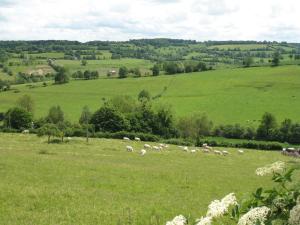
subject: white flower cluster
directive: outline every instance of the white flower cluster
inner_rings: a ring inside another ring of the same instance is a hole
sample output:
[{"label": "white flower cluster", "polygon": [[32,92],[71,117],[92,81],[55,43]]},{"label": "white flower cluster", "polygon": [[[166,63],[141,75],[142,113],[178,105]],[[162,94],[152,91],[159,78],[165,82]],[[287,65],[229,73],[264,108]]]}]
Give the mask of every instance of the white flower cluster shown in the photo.
[{"label": "white flower cluster", "polygon": [[290,211],[290,214],[289,221],[288,221],[290,225],[300,225],[300,197],[299,196],[298,201],[297,205]]},{"label": "white flower cluster", "polygon": [[266,220],[268,215],[270,211],[271,210],[267,207],[263,206],[264,207],[257,207],[252,209],[241,217],[238,223],[238,225],[256,225],[258,221],[262,225],[264,225],[265,220]]},{"label": "white flower cluster", "polygon": [[283,171],[285,167],[285,163],[280,161],[276,162],[272,164],[268,165],[267,166],[256,169],[256,174],[259,176],[263,176],[268,175],[274,173],[279,173]]},{"label": "white flower cluster", "polygon": [[234,193],[230,193],[221,200],[216,200],[212,201],[210,205],[208,206],[207,217],[211,217],[213,218],[221,216],[228,212],[229,207],[232,205],[236,205],[237,203],[236,198]]},{"label": "white flower cluster", "polygon": [[212,217],[202,217],[195,222],[197,222],[196,225],[211,225],[212,221]]},{"label": "white flower cluster", "polygon": [[178,215],[180,216],[176,216],[172,221],[169,221],[165,224],[168,225],[185,225],[187,221],[185,217],[182,215]]},{"label": "white flower cluster", "polygon": [[222,199],[220,200],[216,200],[212,201],[208,207],[208,211],[207,212],[206,217],[202,217],[196,221],[198,223],[195,225],[211,225],[212,223],[213,218],[219,217],[223,215],[228,212],[229,207],[233,205],[236,205],[237,203],[236,197],[234,193],[230,193]]}]

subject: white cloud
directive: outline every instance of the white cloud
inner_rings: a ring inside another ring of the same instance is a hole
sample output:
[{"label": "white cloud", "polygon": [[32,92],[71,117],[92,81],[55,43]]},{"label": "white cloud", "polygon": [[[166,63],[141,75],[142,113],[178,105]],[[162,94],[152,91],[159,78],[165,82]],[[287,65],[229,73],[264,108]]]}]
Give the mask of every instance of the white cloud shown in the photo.
[{"label": "white cloud", "polygon": [[126,40],[136,38],[147,38],[162,37],[204,40],[257,40],[300,41],[300,15],[297,10],[300,6],[300,1],[296,0],[218,0],[112,0],[108,1],[102,0],[29,0],[0,0],[0,39],[28,40],[37,39],[67,39],[84,41],[95,40]]}]

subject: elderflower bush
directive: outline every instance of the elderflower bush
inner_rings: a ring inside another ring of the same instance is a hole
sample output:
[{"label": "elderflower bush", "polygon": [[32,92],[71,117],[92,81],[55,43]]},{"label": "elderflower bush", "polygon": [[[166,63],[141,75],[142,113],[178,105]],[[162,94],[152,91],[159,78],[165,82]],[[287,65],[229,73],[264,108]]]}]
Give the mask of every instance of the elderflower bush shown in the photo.
[{"label": "elderflower bush", "polygon": [[[234,193],[229,194],[220,200],[214,200],[209,205],[206,215],[195,221],[189,221],[181,215],[176,217],[171,221],[167,222],[167,225],[210,225],[214,224],[247,225],[273,225],[277,224],[284,225],[300,225],[300,194],[299,185],[298,187],[293,183],[292,176],[294,172],[295,168],[287,169],[285,163],[281,161],[259,168],[255,171],[258,176],[263,176],[272,175],[272,181],[276,184],[271,190],[263,190],[263,188],[258,188],[249,198],[239,203],[238,203]],[[224,216],[232,221],[229,223],[220,222]]]}]

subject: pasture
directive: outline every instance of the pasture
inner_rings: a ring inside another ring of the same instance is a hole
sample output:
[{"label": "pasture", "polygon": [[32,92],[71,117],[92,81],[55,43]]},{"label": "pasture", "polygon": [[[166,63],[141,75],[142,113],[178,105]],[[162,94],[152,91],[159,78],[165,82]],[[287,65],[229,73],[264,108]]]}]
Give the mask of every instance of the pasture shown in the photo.
[{"label": "pasture", "polygon": [[[156,77],[150,77],[119,79],[103,79],[84,81],[73,81],[64,85],[49,85],[43,88],[41,84],[35,84],[37,88],[30,88],[25,85],[18,85],[13,87],[21,91],[17,94],[12,91],[0,93],[0,111],[4,111],[13,106],[18,98],[25,94],[31,95],[36,104],[35,118],[38,118],[46,115],[50,107],[54,105],[60,105],[64,111],[66,118],[72,121],[78,121],[83,106],[87,105],[93,110],[98,109],[103,102],[103,98],[109,98],[119,95],[128,95],[136,98],[138,94],[142,89],[146,89],[154,96],[162,93],[161,97],[154,101],[154,104],[171,104],[177,117],[198,112],[207,114],[209,118],[213,120],[215,124],[241,123],[242,124],[257,125],[261,117],[264,112],[270,112],[274,114],[279,121],[288,118],[299,122],[300,102],[300,66],[283,66],[275,68],[265,67],[219,70],[186,74],[170,75],[164,75]],[[166,86],[166,92],[163,91]]]},{"label": "pasture", "polygon": [[[181,150],[176,146],[171,146],[159,153],[148,149],[146,155],[141,156],[139,152],[144,143],[131,141],[100,139],[91,139],[90,143],[86,144],[83,138],[75,138],[68,143],[60,144],[46,144],[46,138],[39,138],[34,135],[14,134],[6,134],[0,133],[0,140],[0,203],[0,224],[6,225],[45,224],[51,225],[64,224],[96,224],[111,225],[120,224],[159,225],[179,214],[189,217],[192,221],[205,213],[207,206],[212,200],[222,197],[231,192],[235,192],[240,200],[260,186],[265,187],[271,186],[270,177],[259,177],[255,175],[255,169],[278,160],[288,161],[292,163],[297,162],[291,158],[284,157],[278,152],[246,150],[244,154],[238,154],[237,149],[226,149],[231,153],[227,156],[216,155],[211,153],[207,154],[202,152],[188,153]],[[125,145],[132,145],[136,151],[130,153],[125,150]]]}]

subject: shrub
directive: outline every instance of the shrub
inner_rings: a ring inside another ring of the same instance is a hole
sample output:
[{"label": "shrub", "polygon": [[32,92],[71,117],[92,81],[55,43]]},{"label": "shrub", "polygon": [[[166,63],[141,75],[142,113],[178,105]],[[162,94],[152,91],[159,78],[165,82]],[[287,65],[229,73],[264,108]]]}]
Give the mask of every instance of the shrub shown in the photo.
[{"label": "shrub", "polygon": [[5,115],[4,123],[6,127],[17,129],[30,128],[32,120],[32,114],[21,108],[16,107],[8,110]]}]

